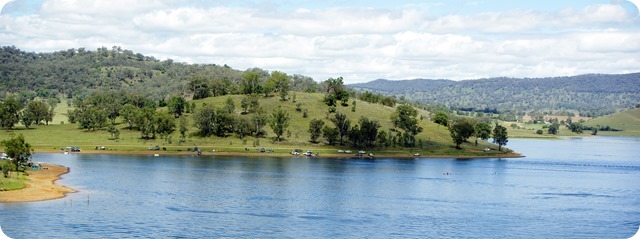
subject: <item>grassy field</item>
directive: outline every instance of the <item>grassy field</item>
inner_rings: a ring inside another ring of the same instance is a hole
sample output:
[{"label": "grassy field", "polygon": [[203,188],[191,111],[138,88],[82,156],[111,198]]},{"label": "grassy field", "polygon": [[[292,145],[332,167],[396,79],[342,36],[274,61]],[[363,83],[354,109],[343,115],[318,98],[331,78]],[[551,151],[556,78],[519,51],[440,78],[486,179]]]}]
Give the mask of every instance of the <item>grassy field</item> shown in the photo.
[{"label": "grassy field", "polygon": [[[592,119],[585,122],[584,125],[592,127],[609,126],[613,128],[623,130],[621,131],[598,131],[597,135],[616,136],[631,136],[640,137],[640,109],[632,109],[607,116]],[[543,129],[543,124],[532,124],[516,123],[516,128],[512,127],[513,122],[503,122],[502,125],[508,128],[510,137],[519,138],[544,138],[567,137],[590,136],[592,132],[586,129],[582,134],[578,134],[571,132],[566,126],[561,126],[558,135],[548,135],[548,129]],[[543,130],[543,134],[541,135],[536,134],[536,130]]]},{"label": "grassy field", "polygon": [[640,108],[636,108],[611,115],[603,117],[593,119],[585,123],[586,126],[590,126],[594,127],[601,126],[609,126],[616,129],[620,129],[624,131],[618,132],[608,132],[602,131],[598,132],[598,135],[609,135],[632,136],[640,136]]},{"label": "grassy field", "polygon": [[[561,126],[556,135],[548,134],[548,129],[543,128],[543,124],[534,124],[520,123],[516,123],[517,127],[512,127],[513,122],[502,122],[501,124],[508,128],[509,137],[518,138],[532,138],[549,139],[553,139],[559,137],[573,137],[590,136],[592,131],[585,131],[581,134],[579,134],[572,132],[566,126]],[[543,131],[542,135],[536,133],[539,129]]]},{"label": "grassy field", "polygon": [[[302,108],[308,110],[308,118],[303,118],[303,113],[295,110],[296,103],[289,101],[282,102],[276,97],[260,98],[260,104],[268,113],[280,106],[289,113],[291,120],[288,130],[291,134],[285,133],[285,141],[277,142],[273,140],[274,135],[269,126],[264,128],[267,132],[267,136],[263,138],[246,137],[241,139],[234,135],[226,137],[199,137],[194,134],[196,130],[190,121],[189,135],[185,143],[178,144],[179,132],[175,132],[171,135],[172,143],[164,139],[144,140],[140,138],[140,132],[127,130],[125,124],[119,122],[117,126],[120,130],[120,139],[116,140],[109,139],[110,135],[106,130],[88,131],[78,129],[78,125],[66,123],[66,119],[62,119],[66,124],[54,124],[47,126],[42,125],[27,129],[20,127],[10,131],[0,130],[0,140],[8,138],[13,134],[23,134],[28,142],[37,150],[56,151],[68,146],[79,147],[83,150],[93,150],[97,146],[103,146],[112,151],[147,151],[149,146],[167,147],[167,153],[185,152],[188,148],[197,146],[204,152],[233,152],[244,153],[246,147],[253,153],[256,147],[272,148],[277,152],[289,152],[296,148],[318,152],[322,154],[336,154],[338,149],[357,151],[362,149],[346,146],[329,146],[324,143],[316,144],[309,142],[310,135],[307,131],[309,122],[312,118],[323,119],[328,126],[334,126],[327,118],[328,106],[321,102],[323,94],[310,94],[297,92],[297,102],[302,104]],[[415,148],[411,149],[398,147],[392,148],[376,149],[372,152],[388,155],[408,156],[417,152],[425,156],[493,156],[502,154],[495,149],[485,153],[484,148],[498,149],[496,145],[480,141],[478,147],[466,142],[462,146],[463,150],[456,150],[447,129],[428,120],[429,112],[418,110],[424,119],[418,122],[425,130],[417,136],[417,140],[422,141],[422,148]],[[363,116],[373,119],[378,120],[381,126],[380,130],[388,131],[392,127],[390,116],[396,108],[356,100],[356,112],[351,112],[351,106],[346,107],[338,106],[338,111],[345,113],[351,121],[352,125],[356,124],[359,118]],[[195,101],[197,108],[202,107],[203,102],[209,105],[222,106],[229,96],[235,101],[236,113],[240,115],[240,102],[243,96],[235,95],[210,98]],[[61,103],[59,111],[66,110],[66,103]],[[333,118],[333,113],[328,116]]]},{"label": "grassy field", "polygon": [[71,109],[67,104],[68,99],[67,101],[66,97],[62,97],[61,102],[57,104],[55,109],[54,110],[55,113],[52,122],[49,123],[51,124],[55,124],[68,123],[67,112],[67,110]]},{"label": "grassy field", "polygon": [[[23,182],[27,180],[23,173],[14,172],[10,172],[10,176],[6,179],[0,170],[0,191],[5,191],[21,189],[25,187],[24,183]],[[10,162],[6,160],[0,160],[0,168],[9,167]]]}]

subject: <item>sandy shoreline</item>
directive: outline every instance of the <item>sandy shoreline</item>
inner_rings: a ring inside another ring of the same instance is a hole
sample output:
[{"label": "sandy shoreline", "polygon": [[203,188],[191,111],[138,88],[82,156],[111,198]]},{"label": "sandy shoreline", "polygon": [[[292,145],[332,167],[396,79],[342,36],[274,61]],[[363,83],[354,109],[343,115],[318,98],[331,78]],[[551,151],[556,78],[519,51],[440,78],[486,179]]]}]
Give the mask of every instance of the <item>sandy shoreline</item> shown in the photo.
[{"label": "sandy shoreline", "polygon": [[43,169],[37,170],[28,170],[29,175],[26,177],[30,180],[25,183],[25,188],[19,190],[5,191],[0,191],[0,203],[15,202],[32,202],[56,199],[64,197],[66,194],[75,192],[74,190],[54,183],[60,178],[60,176],[69,172],[69,168],[58,165],[48,164],[41,164]]},{"label": "sandy shoreline", "polygon": [[[126,151],[104,150],[83,150],[80,152],[73,152],[70,154],[97,154],[120,155],[147,155],[152,156],[156,154],[160,156],[169,156],[173,155],[178,156],[198,156],[195,152],[182,151],[178,152],[174,151]],[[406,155],[392,154],[375,154],[375,158],[440,158],[463,159],[486,158],[520,158],[525,157],[520,154],[511,152],[513,153],[507,153],[500,155],[489,155],[463,156],[441,155],[422,155],[417,157],[407,153]],[[235,156],[258,157],[308,157],[301,155],[292,155],[289,153],[268,153],[246,152],[202,152],[202,156]],[[357,158],[354,154],[338,153],[332,154],[322,153],[318,156],[313,156],[311,157],[330,158]],[[36,150],[37,153],[54,153],[63,154],[59,150]],[[365,154],[364,158],[368,158]]]}]

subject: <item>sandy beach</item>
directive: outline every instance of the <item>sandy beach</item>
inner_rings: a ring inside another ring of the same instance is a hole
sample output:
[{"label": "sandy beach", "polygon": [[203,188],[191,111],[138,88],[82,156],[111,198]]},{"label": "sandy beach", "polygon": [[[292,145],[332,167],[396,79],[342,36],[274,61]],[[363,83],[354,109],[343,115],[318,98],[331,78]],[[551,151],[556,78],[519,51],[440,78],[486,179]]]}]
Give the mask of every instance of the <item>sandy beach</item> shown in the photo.
[{"label": "sandy beach", "polygon": [[28,202],[41,201],[55,199],[64,197],[68,193],[76,192],[69,188],[55,184],[55,181],[59,179],[61,175],[68,173],[69,169],[63,166],[48,164],[42,164],[42,169],[38,170],[29,170],[28,182],[25,182],[25,188],[19,190],[7,191],[0,191],[0,202],[4,203],[9,202]]}]

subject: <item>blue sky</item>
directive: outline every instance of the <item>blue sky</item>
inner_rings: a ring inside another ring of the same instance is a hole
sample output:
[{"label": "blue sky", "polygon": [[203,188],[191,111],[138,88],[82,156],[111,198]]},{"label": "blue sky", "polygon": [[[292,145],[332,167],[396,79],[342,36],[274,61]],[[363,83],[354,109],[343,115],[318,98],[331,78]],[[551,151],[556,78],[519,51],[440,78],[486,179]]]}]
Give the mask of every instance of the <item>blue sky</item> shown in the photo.
[{"label": "blue sky", "polygon": [[0,17],[0,45],[13,45],[27,51],[44,52],[84,47],[88,49],[117,46],[162,59],[169,58],[182,62],[226,64],[241,70],[254,67],[312,76],[317,82],[332,77],[343,76],[348,83],[369,81],[380,78],[395,79],[427,78],[460,80],[502,76],[513,77],[539,77],[593,73],[626,73],[640,71],[640,15],[637,6],[626,0],[536,1],[479,0],[421,1],[255,0],[220,1],[192,0],[0,0],[3,7]]}]

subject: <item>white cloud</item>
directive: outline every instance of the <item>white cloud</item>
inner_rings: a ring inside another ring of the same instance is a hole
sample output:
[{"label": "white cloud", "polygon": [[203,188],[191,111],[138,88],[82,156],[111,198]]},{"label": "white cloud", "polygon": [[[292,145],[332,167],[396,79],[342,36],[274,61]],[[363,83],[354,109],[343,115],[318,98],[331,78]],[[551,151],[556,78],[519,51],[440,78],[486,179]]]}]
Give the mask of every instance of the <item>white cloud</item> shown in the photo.
[{"label": "white cloud", "polygon": [[226,64],[239,69],[258,67],[308,75],[320,81],[329,77],[344,76],[347,82],[359,82],[382,78],[398,79],[417,78],[440,78],[463,79],[499,76],[530,77],[594,73],[624,73],[640,68],[640,20],[619,5],[605,4],[563,9],[555,12],[522,9],[470,14],[432,14],[427,7],[373,8],[324,8],[302,7],[285,10],[272,7],[258,9],[249,7],[207,6],[189,1],[141,0],[90,1],[82,0],[46,0],[36,14],[20,16],[0,15],[0,45],[13,45],[31,51],[50,51],[84,47],[89,49],[115,45],[160,58],[167,58],[194,63]]},{"label": "white cloud", "polygon": [[636,53],[640,53],[640,33],[619,32],[616,31],[612,32],[607,32],[585,33],[575,34],[579,41],[578,49],[585,52],[604,53],[602,54],[617,52]]}]

